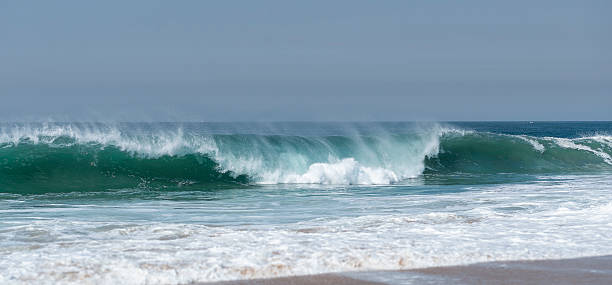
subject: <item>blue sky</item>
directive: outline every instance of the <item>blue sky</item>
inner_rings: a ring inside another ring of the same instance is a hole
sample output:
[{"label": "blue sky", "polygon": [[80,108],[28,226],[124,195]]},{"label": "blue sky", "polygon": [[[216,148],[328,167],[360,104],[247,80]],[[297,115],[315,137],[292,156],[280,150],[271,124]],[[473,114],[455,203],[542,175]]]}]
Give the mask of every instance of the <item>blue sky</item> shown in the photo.
[{"label": "blue sky", "polygon": [[181,121],[394,120],[612,120],[612,22],[610,1],[4,1],[0,2],[0,120],[177,120]]}]

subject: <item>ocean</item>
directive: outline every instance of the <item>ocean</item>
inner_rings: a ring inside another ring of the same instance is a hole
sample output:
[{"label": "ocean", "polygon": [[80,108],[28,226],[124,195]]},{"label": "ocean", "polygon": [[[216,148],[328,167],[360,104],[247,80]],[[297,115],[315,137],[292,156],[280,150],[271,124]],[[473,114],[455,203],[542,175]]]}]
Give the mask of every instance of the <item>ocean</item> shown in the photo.
[{"label": "ocean", "polygon": [[285,123],[0,123],[0,284],[175,284],[339,272],[411,269],[492,261],[570,258],[612,254],[612,122],[436,122],[338,123],[289,122]]}]

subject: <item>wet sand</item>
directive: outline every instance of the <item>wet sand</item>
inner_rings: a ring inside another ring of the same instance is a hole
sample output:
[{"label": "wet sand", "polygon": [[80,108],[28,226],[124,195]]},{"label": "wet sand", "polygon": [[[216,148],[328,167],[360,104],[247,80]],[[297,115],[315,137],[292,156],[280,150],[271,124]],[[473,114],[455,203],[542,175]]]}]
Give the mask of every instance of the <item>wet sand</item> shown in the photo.
[{"label": "wet sand", "polygon": [[236,281],[231,281],[208,283],[196,283],[199,285],[243,285],[247,284],[251,285],[359,285],[382,284],[386,284],[384,283],[357,279],[342,275],[343,274],[321,274],[317,275],[298,276],[263,279],[242,280]]},{"label": "wet sand", "polygon": [[200,284],[233,285],[253,284],[260,285],[273,285],[290,284],[297,285],[336,284],[340,285],[349,284],[359,285],[364,284],[553,284],[557,285],[568,284],[612,284],[612,255],[572,259],[552,260],[522,261],[494,262],[480,263],[462,266],[436,267],[411,270],[393,271],[383,271],[353,272],[300,276],[264,279],[243,280]]}]

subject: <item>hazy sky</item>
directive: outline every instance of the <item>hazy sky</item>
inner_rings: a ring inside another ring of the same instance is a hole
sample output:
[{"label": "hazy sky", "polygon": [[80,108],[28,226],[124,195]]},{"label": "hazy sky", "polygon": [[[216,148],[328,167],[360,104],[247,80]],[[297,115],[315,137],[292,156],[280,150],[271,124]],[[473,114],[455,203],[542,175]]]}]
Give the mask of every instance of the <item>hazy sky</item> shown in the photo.
[{"label": "hazy sky", "polygon": [[328,1],[0,1],[0,120],[183,120],[209,121],[282,120],[612,120],[612,1]]}]

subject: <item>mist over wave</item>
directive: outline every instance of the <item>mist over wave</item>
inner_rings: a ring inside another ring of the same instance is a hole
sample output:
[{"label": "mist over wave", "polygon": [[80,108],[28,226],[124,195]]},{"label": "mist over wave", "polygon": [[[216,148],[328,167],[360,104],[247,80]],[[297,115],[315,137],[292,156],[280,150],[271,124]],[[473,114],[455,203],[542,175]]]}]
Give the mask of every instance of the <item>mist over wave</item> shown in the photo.
[{"label": "mist over wave", "polygon": [[64,124],[21,124],[3,125],[0,129],[0,192],[56,192],[135,188],[204,188],[236,185],[293,183],[346,185],[363,184],[396,184],[425,174],[500,173],[546,173],[609,170],[612,164],[612,136],[602,135],[569,138],[498,134],[474,131],[442,124],[417,125],[399,131],[381,127],[362,129],[343,126],[343,132],[292,134],[248,130],[219,132],[169,124]]}]

